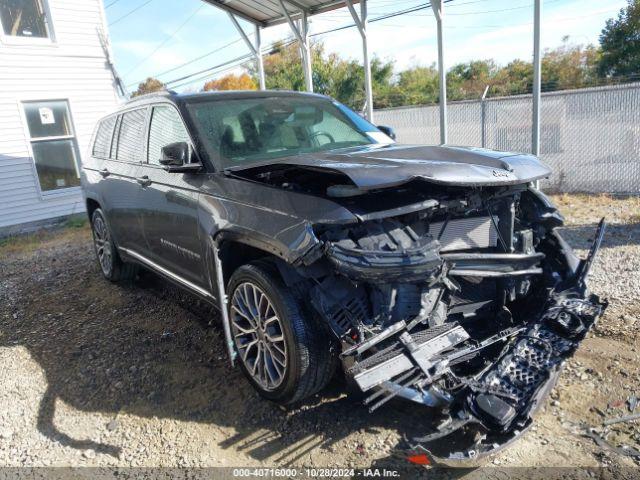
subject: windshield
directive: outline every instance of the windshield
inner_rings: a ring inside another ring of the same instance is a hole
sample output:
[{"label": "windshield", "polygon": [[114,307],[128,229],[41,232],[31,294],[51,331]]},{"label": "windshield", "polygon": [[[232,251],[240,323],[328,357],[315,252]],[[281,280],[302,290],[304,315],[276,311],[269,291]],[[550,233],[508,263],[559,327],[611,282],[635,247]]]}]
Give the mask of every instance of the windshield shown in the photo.
[{"label": "windshield", "polygon": [[228,100],[197,101],[189,103],[187,107],[202,141],[212,157],[221,159],[224,167],[240,166],[297,154],[320,152],[330,150],[381,143],[393,142],[371,124],[344,106],[328,99],[308,97],[275,96],[268,98],[251,98]]}]

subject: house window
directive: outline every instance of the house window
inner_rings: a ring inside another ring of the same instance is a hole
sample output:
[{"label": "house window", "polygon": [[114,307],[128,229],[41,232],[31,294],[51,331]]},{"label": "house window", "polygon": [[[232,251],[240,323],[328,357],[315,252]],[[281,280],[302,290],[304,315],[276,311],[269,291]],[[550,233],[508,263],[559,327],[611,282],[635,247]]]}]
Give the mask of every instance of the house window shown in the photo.
[{"label": "house window", "polygon": [[80,184],[77,166],[78,149],[67,101],[24,102],[24,108],[34,160],[39,180],[41,191],[45,192],[79,186]]},{"label": "house window", "polygon": [[0,18],[4,34],[13,37],[46,38],[50,38],[50,32],[44,0],[0,0]]}]

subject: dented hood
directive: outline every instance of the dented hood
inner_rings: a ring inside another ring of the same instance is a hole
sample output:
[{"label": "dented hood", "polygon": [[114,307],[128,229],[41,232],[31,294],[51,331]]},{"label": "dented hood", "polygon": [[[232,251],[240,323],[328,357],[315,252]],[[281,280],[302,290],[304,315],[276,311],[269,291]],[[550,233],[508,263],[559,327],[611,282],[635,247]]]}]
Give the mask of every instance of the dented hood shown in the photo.
[{"label": "dented hood", "polygon": [[393,144],[391,145],[372,145],[363,147],[292,156],[230,169],[235,170],[271,165],[299,167],[317,170],[328,170],[346,175],[359,189],[366,190],[388,187],[403,184],[415,179],[421,179],[435,183],[456,186],[491,186],[521,184],[546,177],[552,172],[533,155],[500,152],[492,150],[469,147],[407,145]]}]

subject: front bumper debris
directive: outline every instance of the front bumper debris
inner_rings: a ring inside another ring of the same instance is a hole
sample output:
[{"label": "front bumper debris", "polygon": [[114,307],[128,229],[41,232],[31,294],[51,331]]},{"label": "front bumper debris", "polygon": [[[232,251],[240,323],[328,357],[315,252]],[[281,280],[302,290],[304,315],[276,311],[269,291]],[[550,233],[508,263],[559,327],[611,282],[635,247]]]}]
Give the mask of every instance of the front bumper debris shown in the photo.
[{"label": "front bumper debris", "polygon": [[[554,296],[549,306],[538,322],[518,334],[502,357],[477,381],[467,386],[463,404],[457,406],[458,429],[448,431],[440,430],[431,435],[414,439],[415,443],[426,449],[434,460],[465,460],[478,458],[495,452],[506,446],[531,427],[532,416],[555,384],[566,360],[573,355],[591,327],[604,311],[607,305],[594,295],[585,300],[575,296],[575,292],[570,291]],[[457,450],[441,447],[446,444],[459,446]]]},{"label": "front bumper debris", "polygon": [[[446,323],[422,330],[412,330],[416,325],[399,322],[368,341],[344,351],[342,355],[356,384],[365,392],[374,392],[364,401],[372,412],[393,398],[400,397],[426,406],[442,408],[444,422],[429,434],[411,440],[411,447],[428,453],[433,460],[445,463],[475,459],[496,452],[511,443],[531,426],[533,415],[555,384],[566,360],[574,354],[581,342],[607,307],[607,302],[587,293],[586,278],[602,241],[605,225],[601,222],[588,257],[577,264],[572,276],[549,290],[546,300],[542,300],[538,311],[526,315],[524,321],[480,341],[473,340],[463,327],[455,323]],[[477,357],[490,348],[498,352],[494,359],[472,377],[457,376],[455,367]],[[378,343],[384,346],[369,356],[365,353]]]}]

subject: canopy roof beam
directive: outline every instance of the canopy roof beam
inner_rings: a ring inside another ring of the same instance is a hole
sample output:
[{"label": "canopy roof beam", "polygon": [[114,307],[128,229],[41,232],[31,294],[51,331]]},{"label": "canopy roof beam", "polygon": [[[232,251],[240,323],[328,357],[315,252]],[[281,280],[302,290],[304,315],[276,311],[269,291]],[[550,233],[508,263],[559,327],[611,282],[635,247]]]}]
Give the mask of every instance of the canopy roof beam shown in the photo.
[{"label": "canopy roof beam", "polygon": [[[287,22],[286,16],[279,11],[277,6],[278,0],[261,1],[247,0],[202,0],[205,2],[226,11],[234,14],[237,18],[241,18],[264,28],[285,23]],[[345,6],[345,0],[286,0],[286,3],[290,5],[292,9],[289,14],[293,20],[299,20],[302,16],[302,12],[306,12],[307,16],[311,16],[334,10]],[[358,0],[354,0],[354,3],[358,3]]]},{"label": "canopy roof beam", "polygon": [[[287,9],[283,0],[278,0],[281,7],[282,12],[288,23],[292,32],[300,44],[301,55],[302,59],[306,90],[313,93],[312,62],[312,57],[309,38],[309,28],[308,15],[306,10],[300,8],[301,18],[296,23]],[[287,3],[297,6],[288,0]]]},{"label": "canopy roof beam", "polygon": [[261,28],[257,23],[255,26],[255,44],[250,39],[238,21],[234,14],[228,11],[228,15],[234,25],[254,57],[257,65],[260,90],[266,90],[266,86],[261,41]]},{"label": "canopy roof beam", "polygon": [[347,6],[358,29],[362,39],[364,74],[365,80],[365,111],[366,117],[370,122],[374,122],[373,103],[373,93],[372,80],[371,65],[369,53],[369,44],[367,32],[368,21],[367,0],[360,0],[360,16],[355,9],[352,0],[346,0]]}]

